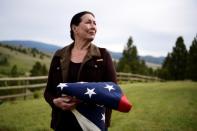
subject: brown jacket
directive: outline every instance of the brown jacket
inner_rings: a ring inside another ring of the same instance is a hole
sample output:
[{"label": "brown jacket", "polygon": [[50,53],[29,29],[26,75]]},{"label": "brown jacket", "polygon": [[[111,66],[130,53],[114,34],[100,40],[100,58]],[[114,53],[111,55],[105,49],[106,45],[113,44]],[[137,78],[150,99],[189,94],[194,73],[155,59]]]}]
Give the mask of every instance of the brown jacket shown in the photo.
[{"label": "brown jacket", "polygon": [[[117,83],[116,78],[116,74],[114,66],[110,55],[108,51],[104,48],[99,48],[92,44],[91,44],[89,48],[88,52],[83,61],[79,70],[78,75],[78,81],[95,82],[113,82]],[[62,82],[67,82],[69,65],[70,62],[71,50],[73,48],[73,44],[71,44],[57,51],[53,56],[49,72],[47,85],[44,94],[44,96],[47,102],[51,105],[52,109],[52,114],[51,127],[54,128],[58,119],[58,115],[57,115],[60,110],[60,109],[56,107],[53,103],[53,99],[57,97],[58,97],[58,93],[56,92],[56,88],[59,83]],[[111,110],[112,109],[107,109],[105,115],[106,113],[106,123],[107,127],[110,126]]]}]

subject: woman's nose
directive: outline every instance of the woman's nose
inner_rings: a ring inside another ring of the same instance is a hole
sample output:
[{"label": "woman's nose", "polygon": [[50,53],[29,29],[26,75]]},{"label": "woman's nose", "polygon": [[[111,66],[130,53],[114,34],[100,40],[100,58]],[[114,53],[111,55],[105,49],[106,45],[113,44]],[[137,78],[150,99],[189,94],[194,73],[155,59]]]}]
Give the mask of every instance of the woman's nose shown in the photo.
[{"label": "woman's nose", "polygon": [[97,28],[95,23],[91,23],[91,28],[97,29],[95,28]]}]

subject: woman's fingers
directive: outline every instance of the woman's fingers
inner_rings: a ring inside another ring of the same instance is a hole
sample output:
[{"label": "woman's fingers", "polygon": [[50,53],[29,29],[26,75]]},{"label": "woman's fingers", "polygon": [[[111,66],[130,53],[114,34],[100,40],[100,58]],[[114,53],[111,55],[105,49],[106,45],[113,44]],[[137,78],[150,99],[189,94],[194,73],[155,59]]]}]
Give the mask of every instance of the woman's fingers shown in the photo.
[{"label": "woman's fingers", "polygon": [[55,98],[53,101],[55,105],[63,110],[70,110],[74,108],[76,104],[76,102],[72,101],[72,98],[68,97],[58,97],[60,98]]},{"label": "woman's fingers", "polygon": [[62,109],[65,110],[69,110],[73,109],[76,105],[76,103],[75,102],[71,102],[67,103],[64,102],[62,105]]}]

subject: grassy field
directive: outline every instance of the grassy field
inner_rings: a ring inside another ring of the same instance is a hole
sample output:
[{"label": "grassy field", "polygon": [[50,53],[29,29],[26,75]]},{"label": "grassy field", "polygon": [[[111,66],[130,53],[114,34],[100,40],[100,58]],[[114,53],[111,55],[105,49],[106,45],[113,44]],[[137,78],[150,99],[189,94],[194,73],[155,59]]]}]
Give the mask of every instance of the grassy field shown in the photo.
[{"label": "grassy field", "polygon": [[[128,113],[124,113],[113,111],[112,122],[109,131],[196,131],[197,129],[197,83],[185,81],[181,82],[145,83],[141,83],[125,84],[121,86],[128,98],[133,104],[133,109]],[[21,100],[9,102],[2,103],[0,106],[0,131],[50,131],[49,125],[50,123],[50,107],[46,103],[43,98],[38,99],[29,99],[25,101]]]}]

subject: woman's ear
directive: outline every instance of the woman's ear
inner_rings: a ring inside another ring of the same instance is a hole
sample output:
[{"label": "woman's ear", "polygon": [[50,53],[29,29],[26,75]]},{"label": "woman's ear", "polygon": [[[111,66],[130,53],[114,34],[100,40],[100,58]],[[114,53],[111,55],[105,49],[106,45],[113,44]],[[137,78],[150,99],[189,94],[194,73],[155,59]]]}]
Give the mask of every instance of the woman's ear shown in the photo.
[{"label": "woman's ear", "polygon": [[77,26],[76,25],[72,25],[71,27],[73,32],[76,32]]}]

